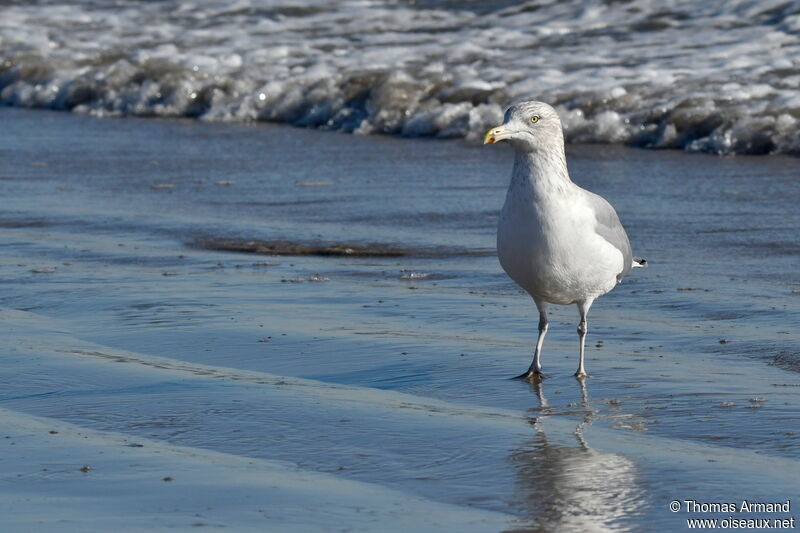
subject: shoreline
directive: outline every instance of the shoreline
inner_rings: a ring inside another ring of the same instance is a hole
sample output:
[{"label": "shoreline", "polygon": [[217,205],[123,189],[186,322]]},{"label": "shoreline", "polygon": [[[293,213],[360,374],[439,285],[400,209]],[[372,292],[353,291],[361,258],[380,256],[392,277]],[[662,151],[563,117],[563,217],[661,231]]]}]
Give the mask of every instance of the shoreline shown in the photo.
[{"label": "shoreline", "polygon": [[[381,132],[374,132],[366,134],[355,132],[270,119],[254,119],[237,121],[207,119],[186,115],[94,115],[85,111],[37,106],[21,106],[0,102],[0,108],[47,113],[63,113],[98,120],[155,120],[193,123],[213,126],[264,127],[289,128],[317,132],[359,137],[366,136],[376,139],[418,141],[461,142],[472,148],[477,148],[483,145],[482,130],[474,136],[466,137],[440,136],[436,134],[420,135],[405,135],[401,133]],[[759,151],[753,152],[737,152],[702,150],[691,150],[686,147],[667,145],[651,145],[638,142],[611,142],[579,140],[573,141],[566,139],[565,145],[568,155],[571,150],[580,150],[589,147],[607,148],[612,150],[623,149],[641,150],[647,152],[662,152],[721,158],[762,158],[795,160],[800,157],[800,153],[790,152]],[[305,186],[327,186],[323,184],[312,183]]]}]

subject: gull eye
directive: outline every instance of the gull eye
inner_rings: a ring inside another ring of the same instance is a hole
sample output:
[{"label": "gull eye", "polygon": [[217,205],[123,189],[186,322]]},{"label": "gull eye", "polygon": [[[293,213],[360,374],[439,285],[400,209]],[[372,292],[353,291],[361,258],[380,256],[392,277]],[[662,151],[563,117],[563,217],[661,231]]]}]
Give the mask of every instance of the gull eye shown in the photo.
[{"label": "gull eye", "polygon": [[530,119],[530,122],[535,124],[536,123],[540,120],[540,116],[536,115],[532,115]]}]

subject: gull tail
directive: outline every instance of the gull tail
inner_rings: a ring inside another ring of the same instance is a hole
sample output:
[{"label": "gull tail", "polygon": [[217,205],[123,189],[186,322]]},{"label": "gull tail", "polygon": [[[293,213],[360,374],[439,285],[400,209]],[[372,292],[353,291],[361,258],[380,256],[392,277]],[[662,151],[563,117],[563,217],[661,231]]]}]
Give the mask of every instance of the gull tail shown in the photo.
[{"label": "gull tail", "polygon": [[647,267],[648,263],[646,259],[638,257],[633,257],[633,260],[632,267],[636,268],[637,267]]}]

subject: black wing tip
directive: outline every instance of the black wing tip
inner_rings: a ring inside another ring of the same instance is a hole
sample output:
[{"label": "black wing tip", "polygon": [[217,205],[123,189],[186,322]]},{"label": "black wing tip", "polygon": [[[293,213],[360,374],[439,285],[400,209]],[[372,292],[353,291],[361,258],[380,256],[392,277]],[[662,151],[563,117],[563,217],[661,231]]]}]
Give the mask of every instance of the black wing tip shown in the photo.
[{"label": "black wing tip", "polygon": [[634,257],[633,260],[636,263],[641,267],[647,267],[648,263],[646,259],[639,257]]}]

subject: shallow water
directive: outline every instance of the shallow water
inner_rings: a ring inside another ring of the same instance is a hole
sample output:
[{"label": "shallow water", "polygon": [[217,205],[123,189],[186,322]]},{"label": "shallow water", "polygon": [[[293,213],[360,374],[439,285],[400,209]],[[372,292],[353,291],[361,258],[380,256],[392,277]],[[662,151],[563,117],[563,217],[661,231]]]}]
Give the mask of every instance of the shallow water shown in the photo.
[{"label": "shallow water", "polygon": [[0,2],[0,102],[16,106],[62,109],[97,115],[180,116],[219,121],[276,121],[350,132],[474,138],[501,119],[503,107],[513,100],[540,99],[559,106],[569,141],[628,144],[719,153],[800,153],[800,97],[800,2],[780,0],[736,0],[708,3],[685,0],[567,1],[475,1],[243,0],[223,4],[210,0],[175,3],[134,0],[61,2]]},{"label": "shallow water", "polygon": [[[537,324],[533,304],[503,274],[493,254],[495,225],[510,171],[511,155],[505,146],[477,148],[463,142],[364,137],[269,125],[205,124],[188,120],[98,120],[91,117],[1,108],[0,189],[3,195],[0,294],[3,392],[0,407],[107,432],[250,458],[286,461],[305,470],[387,487],[437,503],[506,514],[507,530],[678,530],[687,516],[667,511],[671,499],[783,501],[796,495],[799,374],[797,253],[800,187],[795,158],[722,157],[573,145],[568,154],[574,181],[610,199],[627,227],[635,253],[650,261],[593,306],[589,321],[588,380],[584,389],[571,376],[577,364],[576,310],[555,308],[543,358],[547,378],[538,386],[508,379],[528,366]],[[403,250],[403,255],[264,255],[220,250],[214,243],[246,243],[279,242],[304,249]]]}]

